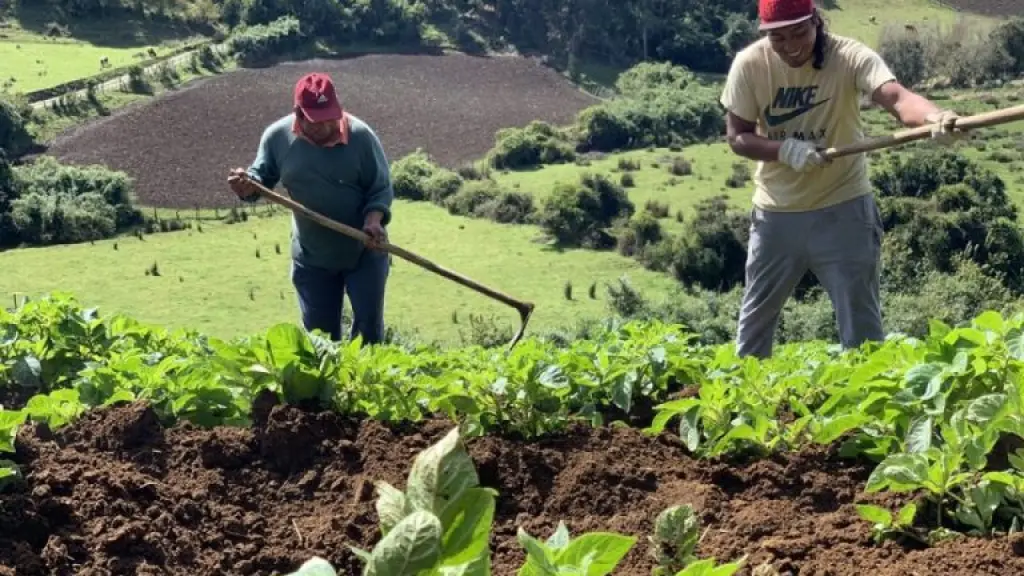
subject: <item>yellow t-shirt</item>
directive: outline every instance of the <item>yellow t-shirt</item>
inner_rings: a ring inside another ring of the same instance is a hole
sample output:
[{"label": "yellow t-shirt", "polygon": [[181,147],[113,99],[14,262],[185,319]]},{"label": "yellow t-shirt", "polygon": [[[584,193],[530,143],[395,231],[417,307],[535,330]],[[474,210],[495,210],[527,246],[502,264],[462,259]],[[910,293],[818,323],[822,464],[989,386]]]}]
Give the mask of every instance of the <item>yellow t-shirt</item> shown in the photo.
[{"label": "yellow t-shirt", "polygon": [[[791,68],[776,55],[766,36],[739,52],[732,63],[720,102],[739,117],[758,124],[757,134],[779,142],[788,137],[813,141],[823,148],[848,145],[863,139],[859,105],[860,96],[870,94],[881,85],[896,78],[882,58],[873,50],[859,41],[832,34],[822,70],[815,70],[810,61],[798,69]],[[754,177],[755,189],[753,201],[758,208],[776,211],[806,211],[830,206],[871,192],[865,154],[856,154],[832,160],[830,164],[799,173],[782,162],[759,162]]]}]

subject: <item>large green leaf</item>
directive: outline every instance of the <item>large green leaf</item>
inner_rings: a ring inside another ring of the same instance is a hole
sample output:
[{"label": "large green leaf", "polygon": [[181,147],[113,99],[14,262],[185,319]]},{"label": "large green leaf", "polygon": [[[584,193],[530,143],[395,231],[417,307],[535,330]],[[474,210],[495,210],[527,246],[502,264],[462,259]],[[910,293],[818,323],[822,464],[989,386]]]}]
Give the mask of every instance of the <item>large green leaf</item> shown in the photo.
[{"label": "large green leaf", "polygon": [[368,566],[367,576],[415,575],[419,571],[433,568],[441,557],[442,525],[438,517],[427,511],[417,510],[405,517],[386,535],[380,540],[371,553],[371,562]]},{"label": "large green leaf", "polygon": [[442,548],[443,565],[449,566],[469,562],[487,549],[496,505],[497,492],[490,488],[474,487],[465,490],[446,506],[440,518],[445,531],[443,535]]},{"label": "large green leaf", "polygon": [[635,537],[612,533],[592,532],[580,536],[571,541],[567,546],[559,551],[556,556],[556,564],[561,565],[575,566],[580,564],[589,556],[589,566],[584,576],[605,576],[611,573],[636,542]]},{"label": "large green leaf", "polygon": [[457,428],[453,428],[442,440],[427,448],[416,457],[409,475],[406,492],[406,496],[414,508],[429,511],[437,515],[441,514],[447,502],[459,496],[463,491],[478,485],[479,481],[473,462],[464,448]]}]

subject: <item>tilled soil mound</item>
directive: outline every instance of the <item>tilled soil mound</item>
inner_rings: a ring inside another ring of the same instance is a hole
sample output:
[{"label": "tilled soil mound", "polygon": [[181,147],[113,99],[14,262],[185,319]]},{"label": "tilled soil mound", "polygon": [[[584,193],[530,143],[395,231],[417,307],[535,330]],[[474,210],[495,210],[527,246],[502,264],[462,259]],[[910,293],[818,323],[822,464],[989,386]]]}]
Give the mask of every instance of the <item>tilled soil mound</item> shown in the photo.
[{"label": "tilled soil mound", "polygon": [[323,71],[333,76],[343,106],[370,125],[380,137],[389,160],[394,161],[420,147],[441,164],[453,168],[483,156],[494,144],[496,131],[505,127],[521,127],[536,119],[564,125],[573,121],[577,112],[597,102],[554,71],[523,57],[488,58],[454,54],[441,56],[419,55],[370,55],[337,60],[313,60],[259,69],[244,69],[204,80],[159,97],[144,106],[133,106],[83,126],[53,141],[47,153],[65,162],[80,164],[99,163],[126,172],[135,179],[138,201],[144,205],[188,209],[199,207],[228,207],[238,203],[225,184],[229,169],[250,165],[265,126],[291,111],[293,83],[306,72]]},{"label": "tilled soil mound", "polygon": [[[253,428],[200,429],[187,424],[165,429],[147,407],[137,404],[90,412],[75,424],[53,434],[39,425],[20,433],[17,458],[27,475],[26,486],[0,496],[0,574],[36,575],[167,574],[181,575],[271,574],[289,571],[314,554],[329,558],[342,574],[359,574],[360,564],[346,548],[349,543],[369,549],[379,536],[372,481],[380,478],[402,489],[413,457],[449,430],[452,424],[438,421],[397,428],[263,403]],[[525,557],[514,537],[519,524],[541,539],[548,537],[562,519],[573,534],[594,530],[610,530],[637,535],[639,540],[615,574],[649,576],[651,567],[645,540],[656,514],[671,504],[692,503],[707,531],[697,554],[729,561],[749,552],[751,562],[740,574],[768,559],[785,575],[1004,575],[1024,573],[1024,546],[1020,541],[963,539],[924,550],[906,549],[893,542],[874,547],[869,539],[869,526],[857,517],[852,502],[872,500],[859,493],[871,466],[838,461],[829,451],[814,450],[779,459],[735,466],[690,460],[677,440],[667,435],[651,440],[636,430],[580,428],[560,438],[530,444],[492,437],[467,442],[483,483],[500,491],[492,540],[497,576],[513,576]]]}]

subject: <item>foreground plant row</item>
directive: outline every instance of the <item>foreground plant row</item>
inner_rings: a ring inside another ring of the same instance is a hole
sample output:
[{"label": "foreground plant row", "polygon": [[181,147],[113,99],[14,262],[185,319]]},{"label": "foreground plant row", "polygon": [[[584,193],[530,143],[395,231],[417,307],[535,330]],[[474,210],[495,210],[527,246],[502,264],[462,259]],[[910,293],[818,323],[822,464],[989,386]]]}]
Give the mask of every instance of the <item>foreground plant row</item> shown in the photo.
[{"label": "foreground plant row", "polygon": [[[139,399],[147,400],[167,424],[183,419],[202,425],[249,425],[253,398],[268,388],[286,401],[388,421],[415,420],[438,413],[454,419],[463,435],[515,434],[527,439],[557,432],[580,420],[596,425],[620,420],[643,426],[650,435],[675,430],[694,457],[709,458],[743,453],[757,456],[812,444],[837,445],[840,456],[877,461],[865,490],[914,493],[918,498],[899,511],[864,505],[859,512],[874,525],[876,537],[912,537],[928,543],[960,533],[990,535],[1017,531],[1024,518],[1024,395],[1024,315],[1008,319],[989,311],[967,326],[952,328],[935,321],[926,340],[894,336],[884,343],[848,353],[821,342],[785,346],[769,361],[737,358],[733,346],[699,346],[681,327],[653,322],[609,325],[598,336],[562,347],[536,339],[524,341],[511,354],[477,347],[451,350],[389,346],[361,348],[358,342],[335,344],[285,323],[251,337],[224,342],[195,332],[146,327],[125,316],[102,318],[67,295],[55,294],[0,315],[0,385],[33,395],[21,410],[0,410],[0,451],[13,452],[16,430],[29,419],[63,427],[90,408]],[[17,477],[16,466],[0,464],[0,474]]]}]

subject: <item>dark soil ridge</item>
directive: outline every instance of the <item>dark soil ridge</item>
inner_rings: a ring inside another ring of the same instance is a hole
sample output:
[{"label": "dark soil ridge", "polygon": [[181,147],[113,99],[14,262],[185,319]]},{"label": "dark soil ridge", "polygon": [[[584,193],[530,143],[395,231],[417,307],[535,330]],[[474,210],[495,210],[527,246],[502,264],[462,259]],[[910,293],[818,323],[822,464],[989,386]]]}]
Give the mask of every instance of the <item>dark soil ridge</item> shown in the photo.
[{"label": "dark soil ridge", "polygon": [[[359,574],[361,565],[346,548],[349,543],[369,549],[379,536],[372,481],[385,480],[402,489],[414,455],[449,431],[452,423],[439,420],[394,427],[260,402],[253,427],[201,429],[186,423],[164,428],[151,410],[141,403],[91,411],[72,425],[53,434],[43,426],[25,427],[19,435],[17,461],[24,467],[27,482],[0,497],[0,574],[37,575],[178,574],[272,574],[290,571],[314,554],[328,558],[342,574]],[[928,549],[906,549],[892,542],[873,546],[868,525],[857,517],[853,502],[887,503],[885,498],[860,494],[871,465],[839,461],[830,450],[814,449],[784,457],[741,465],[691,460],[675,437],[646,438],[637,429],[580,427],[558,438],[528,444],[491,436],[467,441],[483,484],[500,492],[492,540],[496,576],[513,576],[525,558],[514,537],[518,525],[545,539],[563,519],[573,534],[606,529],[640,537],[616,574],[650,576],[646,537],[658,512],[675,503],[693,504],[707,532],[697,554],[727,561],[751,554],[744,576],[763,561],[772,561],[781,574],[848,576],[861,575],[1003,575],[1024,573],[1024,542],[1007,539],[959,539]]]},{"label": "dark soil ridge", "polygon": [[53,140],[46,154],[71,164],[103,164],[134,177],[139,204],[182,209],[229,207],[239,204],[226,185],[227,174],[233,167],[247,167],[253,159],[263,130],[270,123],[290,112],[293,84],[304,72],[325,71],[334,78],[343,106],[374,128],[392,162],[420,147],[442,165],[455,168],[481,157],[495,144],[495,132],[504,127],[522,127],[537,119],[560,125],[573,122],[578,111],[599,102],[554,71],[526,58],[509,56],[480,57],[468,55],[378,54],[339,59],[317,59],[256,69],[242,69],[205,79],[165,93],[142,105],[127,107],[105,118],[82,125]]}]

